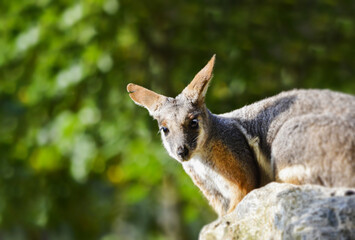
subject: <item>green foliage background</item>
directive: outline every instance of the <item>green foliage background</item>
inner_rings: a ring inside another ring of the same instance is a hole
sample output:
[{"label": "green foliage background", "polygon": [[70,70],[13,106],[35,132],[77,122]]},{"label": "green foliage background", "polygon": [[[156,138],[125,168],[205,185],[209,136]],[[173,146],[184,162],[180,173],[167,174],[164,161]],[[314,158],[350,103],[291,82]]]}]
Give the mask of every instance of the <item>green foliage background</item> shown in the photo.
[{"label": "green foliage background", "polygon": [[257,1],[206,0],[178,1],[87,0],[83,1],[56,0],[0,1],[0,239],[196,239],[201,226],[216,217],[204,199],[177,162],[169,158],[160,142],[156,124],[148,115],[147,111],[134,105],[126,93],[126,84],[133,82],[169,96],[176,96],[215,52],[217,55],[215,77],[208,92],[207,105],[215,114],[228,111],[281,91],[294,88],[327,88],[355,94],[355,34],[355,1],[297,1],[293,0]]}]

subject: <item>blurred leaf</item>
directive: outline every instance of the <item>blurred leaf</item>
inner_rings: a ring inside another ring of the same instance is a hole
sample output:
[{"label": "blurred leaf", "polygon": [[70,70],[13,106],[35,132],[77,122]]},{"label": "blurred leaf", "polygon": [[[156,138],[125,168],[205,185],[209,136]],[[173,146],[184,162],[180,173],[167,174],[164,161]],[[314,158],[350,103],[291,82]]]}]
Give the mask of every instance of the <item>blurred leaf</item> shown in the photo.
[{"label": "blurred leaf", "polygon": [[30,159],[31,166],[37,171],[48,171],[55,170],[61,167],[62,165],[62,159],[57,150],[53,147],[47,146],[49,147],[43,147],[35,149],[35,151],[31,154]]}]

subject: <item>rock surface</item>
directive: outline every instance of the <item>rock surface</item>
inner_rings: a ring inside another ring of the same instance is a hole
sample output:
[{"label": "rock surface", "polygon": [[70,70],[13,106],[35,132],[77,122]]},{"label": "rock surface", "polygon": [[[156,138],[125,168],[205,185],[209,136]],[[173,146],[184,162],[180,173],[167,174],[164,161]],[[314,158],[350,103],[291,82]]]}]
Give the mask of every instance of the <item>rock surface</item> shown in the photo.
[{"label": "rock surface", "polygon": [[201,230],[199,239],[207,240],[224,239],[222,240],[237,239],[327,239],[355,239],[355,189],[337,188],[328,188],[312,185],[298,186],[289,184],[271,183],[264,187],[250,192],[239,204],[233,212],[207,225]]}]

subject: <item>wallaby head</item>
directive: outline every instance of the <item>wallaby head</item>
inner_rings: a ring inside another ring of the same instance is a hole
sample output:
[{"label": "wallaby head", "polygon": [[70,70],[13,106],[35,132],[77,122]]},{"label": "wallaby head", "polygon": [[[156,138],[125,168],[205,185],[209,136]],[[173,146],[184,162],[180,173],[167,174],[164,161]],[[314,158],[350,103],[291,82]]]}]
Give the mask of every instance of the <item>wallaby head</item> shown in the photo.
[{"label": "wallaby head", "polygon": [[208,130],[208,111],[205,105],[205,96],[212,74],[215,61],[215,54],[204,68],[197,74],[191,82],[177,97],[173,98],[164,96],[142,87],[131,83],[126,87],[132,100],[138,105],[145,107],[149,112],[152,117],[158,121],[159,128],[164,146],[167,150],[170,156],[181,162],[189,160],[203,146],[206,134]]}]

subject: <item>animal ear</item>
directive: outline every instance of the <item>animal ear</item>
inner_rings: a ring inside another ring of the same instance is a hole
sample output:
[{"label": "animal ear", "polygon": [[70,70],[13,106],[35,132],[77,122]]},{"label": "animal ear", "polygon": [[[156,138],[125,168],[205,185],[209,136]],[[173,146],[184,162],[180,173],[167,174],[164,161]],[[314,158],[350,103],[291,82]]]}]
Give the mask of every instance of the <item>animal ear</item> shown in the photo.
[{"label": "animal ear", "polygon": [[194,102],[199,103],[203,103],[205,98],[205,95],[207,91],[209,83],[212,78],[213,74],[212,75],[215,62],[215,54],[214,54],[205,67],[199,71],[191,82],[183,91],[183,95]]},{"label": "animal ear", "polygon": [[162,95],[156,93],[143,87],[131,83],[127,85],[127,91],[128,91],[131,98],[137,105],[142,106],[148,109],[149,112],[152,117],[162,104],[166,101],[166,97]]}]

